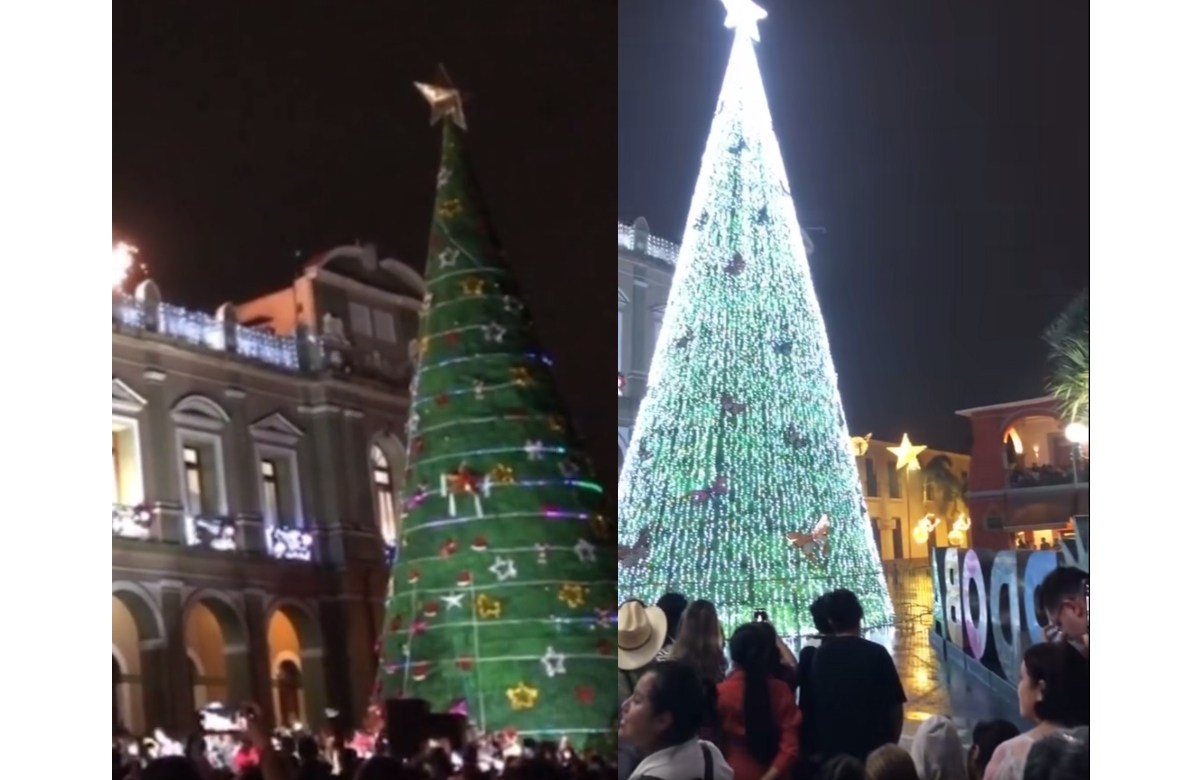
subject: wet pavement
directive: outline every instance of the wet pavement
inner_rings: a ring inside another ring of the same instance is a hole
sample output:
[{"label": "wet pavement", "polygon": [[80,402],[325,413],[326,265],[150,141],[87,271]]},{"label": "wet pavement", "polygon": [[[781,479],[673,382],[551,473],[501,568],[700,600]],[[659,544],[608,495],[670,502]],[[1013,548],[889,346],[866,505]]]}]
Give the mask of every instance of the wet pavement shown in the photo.
[{"label": "wet pavement", "polygon": [[966,671],[944,664],[929,640],[929,633],[933,626],[933,585],[930,566],[893,566],[887,571],[897,616],[896,628],[871,633],[870,638],[888,647],[895,661],[909,699],[903,741],[906,745],[922,722],[936,715],[946,716],[955,723],[968,746],[971,742],[971,730],[978,721],[999,718],[1014,719],[1011,706],[983,684],[970,678]]}]

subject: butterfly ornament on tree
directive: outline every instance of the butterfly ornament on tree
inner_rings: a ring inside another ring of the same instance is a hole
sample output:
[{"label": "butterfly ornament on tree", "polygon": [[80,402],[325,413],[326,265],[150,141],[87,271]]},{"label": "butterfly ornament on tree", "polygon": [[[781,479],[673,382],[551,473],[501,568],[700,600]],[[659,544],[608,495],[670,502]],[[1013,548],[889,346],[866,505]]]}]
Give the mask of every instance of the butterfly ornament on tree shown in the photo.
[{"label": "butterfly ornament on tree", "polygon": [[651,547],[651,530],[644,528],[638,535],[634,545],[630,546],[619,545],[618,552],[619,565],[625,569],[635,568],[647,560]]},{"label": "butterfly ornament on tree", "polygon": [[786,537],[790,544],[801,551],[809,561],[816,562],[819,552],[823,557],[828,554],[828,540],[831,524],[827,515],[823,515],[812,532],[807,534],[803,533],[787,533]]}]

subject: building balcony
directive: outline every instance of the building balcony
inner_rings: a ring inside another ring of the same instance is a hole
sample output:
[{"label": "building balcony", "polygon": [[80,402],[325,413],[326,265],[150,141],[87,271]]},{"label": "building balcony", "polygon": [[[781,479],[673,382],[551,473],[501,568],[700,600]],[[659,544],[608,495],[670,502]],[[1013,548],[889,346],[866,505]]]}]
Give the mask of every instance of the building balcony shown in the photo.
[{"label": "building balcony", "polygon": [[[202,515],[184,517],[184,543],[187,547],[221,553],[236,553],[257,552],[244,548],[244,538],[237,522],[227,517]],[[265,545],[259,553],[281,561],[312,562],[316,559],[316,541],[313,533],[302,528],[279,525],[266,525],[263,530]],[[154,513],[149,507],[112,504],[112,523],[114,539],[151,543],[168,542],[156,526]]]},{"label": "building balcony", "polygon": [[187,346],[219,352],[287,371],[299,372],[303,369],[320,369],[323,363],[320,344],[315,339],[284,336],[260,329],[247,327],[235,321],[232,307],[223,308],[224,316],[212,316],[156,300],[156,294],[134,296],[113,292],[113,330],[134,335],[153,335]]},{"label": "building balcony", "polygon": [[234,552],[238,550],[238,537],[236,523],[230,518],[211,516],[187,516],[186,521],[186,537],[188,546],[200,548],[218,552]]},{"label": "building balcony", "polygon": [[302,529],[276,526],[267,528],[267,548],[270,555],[276,559],[293,561],[312,562],[314,555],[314,540],[312,534]]},{"label": "building balcony", "polygon": [[1072,467],[1044,466],[1038,466],[1031,468],[1014,468],[1009,471],[1007,488],[1011,490],[1019,490],[1056,487],[1087,486],[1089,481],[1089,472],[1088,463],[1084,462],[1077,467],[1074,475]]},{"label": "building balcony", "polygon": [[679,246],[663,239],[650,235],[643,220],[638,220],[634,226],[619,223],[618,230],[618,249],[642,254],[662,261],[672,266],[676,264],[679,252]]},{"label": "building balcony", "polygon": [[113,537],[141,541],[148,541],[152,538],[153,530],[153,514],[149,509],[143,506],[136,507],[113,504],[112,509]]}]

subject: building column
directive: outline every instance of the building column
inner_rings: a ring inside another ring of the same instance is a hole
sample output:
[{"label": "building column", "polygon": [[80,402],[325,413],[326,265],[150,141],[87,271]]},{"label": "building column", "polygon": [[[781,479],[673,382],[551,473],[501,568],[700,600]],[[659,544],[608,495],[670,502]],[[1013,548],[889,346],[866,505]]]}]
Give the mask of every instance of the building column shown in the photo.
[{"label": "building column", "polygon": [[340,427],[342,409],[331,405],[320,405],[312,407],[300,407],[299,412],[307,417],[306,444],[314,454],[313,461],[316,467],[309,482],[309,492],[306,496],[306,510],[316,525],[315,541],[319,546],[320,561],[337,565],[346,559],[342,535],[335,532],[345,515],[344,495],[348,488],[343,482],[338,466],[342,456]]},{"label": "building column", "polygon": [[[161,605],[166,634],[166,640],[160,656],[161,671],[158,678],[163,681],[161,724],[176,734],[186,734],[196,726],[195,702],[189,665],[184,608],[183,583],[174,581],[161,582]],[[155,722],[148,717],[147,722],[152,726]],[[148,684],[152,679],[146,674]]]},{"label": "building column", "polygon": [[344,573],[339,595],[323,599],[320,610],[325,648],[325,684],[329,706],[345,714],[351,725],[357,725],[358,719],[365,712],[373,693],[378,660],[376,656],[377,637],[371,634],[369,610],[375,609],[375,605],[345,578],[351,575],[349,571]]},{"label": "building column", "polygon": [[166,373],[156,369],[147,369],[144,373],[147,394],[147,432],[143,439],[144,449],[148,456],[143,465],[146,475],[145,502],[153,510],[157,527],[156,536],[164,542],[185,545],[187,538],[183,506],[175,428],[166,394]]},{"label": "building column", "polygon": [[634,397],[641,398],[646,394],[647,387],[646,382],[651,357],[648,347],[649,310],[648,305],[648,283],[645,278],[645,269],[639,266],[635,266],[628,321],[630,328],[631,359],[626,374],[628,393]]},{"label": "building column", "polygon": [[254,554],[261,554],[267,551],[259,490],[259,473],[246,405],[246,392],[238,388],[227,388],[225,392],[231,418],[230,430],[226,434],[229,447],[226,478],[229,489],[229,512],[237,527],[238,550]]},{"label": "building column", "polygon": [[166,643],[163,639],[145,640],[140,643],[140,677],[142,720],[143,731],[148,732],[154,728],[171,722],[171,703],[168,697],[173,685],[170,678]]},{"label": "building column", "polygon": [[346,494],[347,502],[346,513],[342,521],[357,529],[369,527],[374,517],[372,493],[367,481],[370,468],[368,461],[369,442],[365,429],[365,415],[360,410],[344,410],[345,421],[342,427],[342,461],[344,468],[343,478],[348,489]]},{"label": "building column", "polygon": [[247,642],[244,650],[245,656],[243,668],[247,670],[246,691],[249,699],[258,704],[268,722],[274,725],[275,714],[273,692],[273,680],[268,633],[267,594],[263,590],[253,589],[244,592],[244,609],[247,632]]}]

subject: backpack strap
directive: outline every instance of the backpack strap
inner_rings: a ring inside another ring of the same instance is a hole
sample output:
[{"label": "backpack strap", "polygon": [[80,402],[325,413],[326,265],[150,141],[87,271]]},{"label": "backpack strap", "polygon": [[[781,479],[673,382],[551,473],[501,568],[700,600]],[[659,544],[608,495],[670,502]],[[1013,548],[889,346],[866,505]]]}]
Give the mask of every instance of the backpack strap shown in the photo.
[{"label": "backpack strap", "polygon": [[704,766],[704,780],[714,780],[714,764],[711,750],[709,744],[701,744],[703,754]]}]

